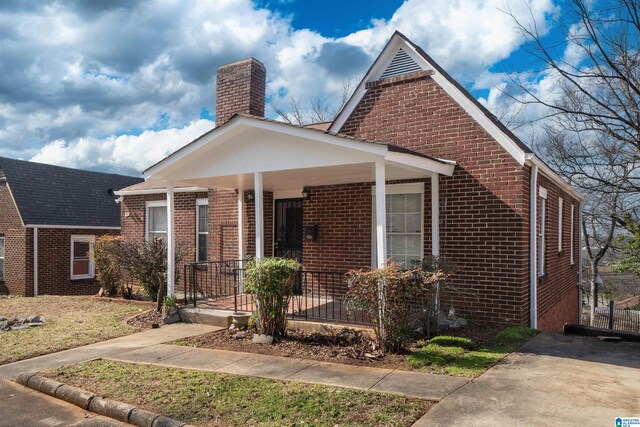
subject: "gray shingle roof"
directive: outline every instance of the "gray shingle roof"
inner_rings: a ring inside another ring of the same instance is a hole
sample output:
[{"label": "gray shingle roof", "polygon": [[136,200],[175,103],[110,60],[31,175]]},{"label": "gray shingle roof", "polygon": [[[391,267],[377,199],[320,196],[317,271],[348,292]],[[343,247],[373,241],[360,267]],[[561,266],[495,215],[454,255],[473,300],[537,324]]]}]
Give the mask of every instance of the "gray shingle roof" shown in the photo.
[{"label": "gray shingle roof", "polygon": [[44,225],[90,227],[120,227],[120,206],[114,201],[118,198],[112,192],[143,181],[141,178],[81,170],[31,162],[0,157],[0,178],[4,175],[25,225]]}]

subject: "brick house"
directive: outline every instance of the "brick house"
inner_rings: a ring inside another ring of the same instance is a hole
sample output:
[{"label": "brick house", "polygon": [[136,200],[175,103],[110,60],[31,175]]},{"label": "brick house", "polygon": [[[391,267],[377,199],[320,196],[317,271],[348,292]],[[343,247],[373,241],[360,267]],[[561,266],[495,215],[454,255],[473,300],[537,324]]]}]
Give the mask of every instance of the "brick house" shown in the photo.
[{"label": "brick house", "polygon": [[35,296],[43,294],[71,295],[97,293],[99,286],[95,279],[92,257],[92,247],[96,237],[105,234],[118,234],[120,229],[120,210],[113,191],[138,183],[142,179],[118,175],[92,172],[5,158],[0,158],[0,293],[25,296]]},{"label": "brick house", "polygon": [[263,118],[266,68],[253,58],[222,66],[217,73],[216,127],[145,171],[145,182],[117,192],[122,196],[122,233],[128,238],[167,237],[171,249],[177,244],[186,249],[186,262],[232,260],[273,255],[298,258],[306,270],[342,272],[367,266],[384,265],[388,258],[405,264],[429,256],[442,257],[457,267],[442,298],[443,306],[480,323],[504,325],[527,325],[547,330],[559,330],[565,322],[579,322],[580,299],[580,217],[582,197],[418,47],[401,34],[395,32],[334,122],[295,126]]}]

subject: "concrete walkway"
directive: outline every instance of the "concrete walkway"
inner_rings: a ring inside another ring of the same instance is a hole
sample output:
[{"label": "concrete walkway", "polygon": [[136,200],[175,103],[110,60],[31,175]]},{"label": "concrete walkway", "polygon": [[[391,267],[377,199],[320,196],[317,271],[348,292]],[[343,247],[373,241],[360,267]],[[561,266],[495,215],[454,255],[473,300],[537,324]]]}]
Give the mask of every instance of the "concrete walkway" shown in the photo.
[{"label": "concrete walkway", "polygon": [[434,401],[438,401],[467,383],[467,379],[454,377],[389,369],[355,366],[257,354],[162,344],[181,338],[207,333],[222,328],[206,325],[177,323],[160,328],[77,348],[0,366],[0,376],[14,380],[21,372],[33,372],[96,359],[106,359],[232,374],[327,385],[400,394]]},{"label": "concrete walkway", "polygon": [[618,344],[602,342],[592,337],[545,333],[539,335],[520,349],[478,378],[446,397],[415,424],[415,427],[432,426],[481,426],[512,425],[541,426],[557,425],[570,426],[614,426],[616,417],[640,417],[640,343],[623,342]]},{"label": "concrete walkway", "polygon": [[391,369],[356,366],[258,354],[160,344],[105,357],[112,360],[209,371],[213,372],[283,380],[287,380],[398,394],[434,401],[438,401],[467,383],[467,379],[456,377],[404,371]]},{"label": "concrete walkway", "polygon": [[0,366],[0,376],[13,380],[22,372],[32,372],[60,367],[66,365],[117,355],[125,352],[132,351],[182,338],[206,333],[220,329],[215,327],[197,324],[176,323],[171,325],[166,325],[158,329],[153,329],[113,339],[72,349],[33,358]]}]

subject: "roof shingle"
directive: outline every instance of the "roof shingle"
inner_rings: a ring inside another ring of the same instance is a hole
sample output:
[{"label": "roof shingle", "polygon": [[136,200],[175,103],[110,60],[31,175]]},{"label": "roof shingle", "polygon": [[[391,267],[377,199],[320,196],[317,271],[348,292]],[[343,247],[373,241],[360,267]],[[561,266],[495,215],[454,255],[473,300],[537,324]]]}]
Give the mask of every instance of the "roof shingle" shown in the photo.
[{"label": "roof shingle", "polygon": [[120,227],[120,206],[114,201],[118,198],[112,192],[143,181],[141,178],[82,170],[0,157],[0,176],[4,175],[25,225],[42,225],[88,227]]}]

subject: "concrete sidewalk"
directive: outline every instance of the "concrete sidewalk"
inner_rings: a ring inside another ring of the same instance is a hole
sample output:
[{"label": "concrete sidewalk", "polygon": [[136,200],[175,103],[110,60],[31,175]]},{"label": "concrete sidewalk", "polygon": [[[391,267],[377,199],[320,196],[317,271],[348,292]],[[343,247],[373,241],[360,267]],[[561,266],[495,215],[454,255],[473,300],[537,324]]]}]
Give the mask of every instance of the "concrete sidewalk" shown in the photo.
[{"label": "concrete sidewalk", "polygon": [[438,401],[468,383],[468,379],[456,377],[390,369],[356,366],[258,354],[160,344],[105,357],[111,360],[158,365],[162,366],[209,371],[219,373],[249,376],[282,380],[287,380],[398,394],[434,401]]},{"label": "concrete sidewalk", "polygon": [[463,378],[387,369],[355,366],[257,354],[162,344],[178,339],[222,329],[218,327],[198,324],[178,323],[98,343],[0,366],[0,376],[14,380],[21,372],[34,372],[97,359],[105,359],[232,374],[327,385],[400,394],[434,401],[438,401],[469,382]]},{"label": "concrete sidewalk", "polygon": [[29,359],[0,366],[0,377],[14,380],[21,372],[32,372],[55,368],[62,366],[110,356],[115,356],[130,351],[142,349],[153,345],[191,336],[198,335],[221,329],[219,328],[205,325],[177,323],[176,324],[166,325],[158,329],[153,329],[101,342]]}]

